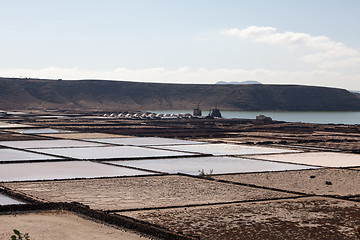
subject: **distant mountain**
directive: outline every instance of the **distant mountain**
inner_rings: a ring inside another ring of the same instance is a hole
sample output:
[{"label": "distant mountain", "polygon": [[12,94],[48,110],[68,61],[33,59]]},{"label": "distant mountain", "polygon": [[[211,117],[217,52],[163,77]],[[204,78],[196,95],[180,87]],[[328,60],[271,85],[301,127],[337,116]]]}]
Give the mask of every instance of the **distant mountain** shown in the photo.
[{"label": "distant mountain", "polygon": [[352,93],[359,98],[360,98],[360,91],[349,91]]},{"label": "distant mountain", "polygon": [[351,90],[349,91],[356,94],[360,94],[360,91]]},{"label": "distant mountain", "polygon": [[242,81],[240,82],[236,81],[228,82],[224,81],[220,81],[215,84],[262,84],[261,82],[255,81]]},{"label": "distant mountain", "polygon": [[360,111],[360,98],[346,90],[342,89],[322,87],[291,85],[239,84],[234,85],[224,84],[171,84],[97,80],[78,80],[74,81],[66,80],[19,79],[5,78],[0,78],[0,109],[7,110],[48,109],[74,109],[85,110],[89,109],[122,111],[131,110],[175,110],[192,109],[200,104],[200,109],[209,109],[215,106],[221,110],[239,110],[256,111],[265,110],[304,111]]}]

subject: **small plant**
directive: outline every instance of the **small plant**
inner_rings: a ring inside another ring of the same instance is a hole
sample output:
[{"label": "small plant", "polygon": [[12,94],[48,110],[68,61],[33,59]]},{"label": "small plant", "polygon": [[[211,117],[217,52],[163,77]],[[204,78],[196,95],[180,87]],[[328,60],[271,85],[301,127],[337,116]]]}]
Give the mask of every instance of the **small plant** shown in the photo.
[{"label": "small plant", "polygon": [[206,173],[203,168],[202,170],[198,170],[200,178],[201,177],[208,178],[212,178],[213,173],[213,169],[210,170],[209,173]]},{"label": "small plant", "polygon": [[325,184],[328,185],[332,185],[332,182],[330,181],[326,181]]},{"label": "small plant", "polygon": [[13,229],[14,234],[12,235],[10,239],[13,240],[30,240],[30,238],[29,233],[22,234],[21,232],[15,229]]}]

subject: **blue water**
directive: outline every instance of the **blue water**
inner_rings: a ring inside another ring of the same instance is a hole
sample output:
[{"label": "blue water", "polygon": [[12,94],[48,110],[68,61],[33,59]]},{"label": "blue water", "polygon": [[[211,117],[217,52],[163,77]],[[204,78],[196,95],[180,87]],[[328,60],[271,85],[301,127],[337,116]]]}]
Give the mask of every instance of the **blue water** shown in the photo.
[{"label": "blue water", "polygon": [[[338,124],[360,124],[360,112],[297,112],[293,111],[289,112],[285,111],[221,111],[223,118],[234,118],[255,119],[259,115],[263,115],[271,117],[274,120],[290,122],[316,123],[331,124],[329,123]],[[154,111],[154,110],[150,112],[163,113],[192,113],[192,110],[180,110]],[[208,115],[208,111],[203,111],[203,116]]]}]

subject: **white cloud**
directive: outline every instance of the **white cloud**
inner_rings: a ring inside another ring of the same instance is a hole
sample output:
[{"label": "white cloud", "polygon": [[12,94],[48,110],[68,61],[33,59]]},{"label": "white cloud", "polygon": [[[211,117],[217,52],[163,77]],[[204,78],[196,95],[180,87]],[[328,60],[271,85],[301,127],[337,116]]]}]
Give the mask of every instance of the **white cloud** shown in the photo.
[{"label": "white cloud", "polygon": [[280,45],[284,47],[292,49],[297,48],[307,48],[315,52],[314,54],[304,56],[302,60],[306,62],[318,64],[316,66],[323,68],[332,67],[349,67],[354,65],[354,62],[357,62],[360,55],[359,51],[348,47],[342,43],[333,41],[329,38],[325,36],[313,36],[307,33],[289,32],[277,32],[277,29],[272,27],[255,26],[251,26],[244,29],[240,29],[234,28],[220,32],[224,35],[236,36],[245,39],[249,39],[255,42],[257,42]]},{"label": "white cloud", "polygon": [[243,69],[216,69],[212,70],[204,68],[200,68],[195,70],[185,67],[173,70],[168,70],[164,68],[133,69],[119,68],[109,71],[92,71],[75,68],[68,69],[64,68],[50,67],[41,69],[16,69],[0,70],[0,76],[7,77],[23,77],[36,78],[74,80],[79,79],[96,79],[119,80],[147,82],[180,83],[187,83],[210,84],[220,81],[235,81],[256,80],[266,84],[299,84],[308,85],[327,86],[351,89],[356,90],[360,90],[360,86],[358,80],[360,79],[360,75],[343,74],[342,72],[326,70],[302,71],[279,71],[268,69],[261,69],[261,68],[249,70]]}]

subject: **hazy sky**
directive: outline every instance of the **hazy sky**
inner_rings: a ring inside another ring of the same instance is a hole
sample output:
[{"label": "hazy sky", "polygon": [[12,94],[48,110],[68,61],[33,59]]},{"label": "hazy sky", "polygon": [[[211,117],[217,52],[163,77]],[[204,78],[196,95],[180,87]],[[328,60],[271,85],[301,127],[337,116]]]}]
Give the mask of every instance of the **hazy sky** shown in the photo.
[{"label": "hazy sky", "polygon": [[218,81],[238,81],[253,80],[271,84],[300,84],[339,87],[354,90],[360,90],[360,0],[161,0],[25,0],[0,0],[1,5],[0,12],[0,77],[25,77],[63,79],[109,79],[154,82],[185,83],[214,83]]}]

